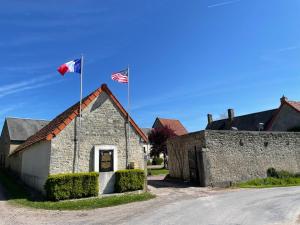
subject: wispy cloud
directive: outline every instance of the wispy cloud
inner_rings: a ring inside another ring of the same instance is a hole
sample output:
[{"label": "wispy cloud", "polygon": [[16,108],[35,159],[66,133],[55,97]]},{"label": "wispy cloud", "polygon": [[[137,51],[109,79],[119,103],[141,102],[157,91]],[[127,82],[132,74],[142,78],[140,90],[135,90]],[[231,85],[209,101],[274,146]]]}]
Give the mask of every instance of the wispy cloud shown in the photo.
[{"label": "wispy cloud", "polygon": [[13,94],[23,92],[21,91],[29,90],[51,85],[57,83],[61,82],[64,80],[49,81],[53,75],[54,74],[50,74],[39,78],[35,78],[30,80],[17,82],[15,83],[4,85],[0,86],[0,98]]},{"label": "wispy cloud", "polygon": [[226,1],[217,3],[210,5],[208,5],[208,8],[212,8],[224,6],[236,3],[242,1],[240,0],[232,0],[230,1]]},{"label": "wispy cloud", "polygon": [[[287,57],[289,56],[293,56],[295,53],[298,54],[300,49],[300,45],[298,44],[294,44],[296,45],[293,45],[276,49],[274,49],[260,56],[260,59],[263,61],[275,63],[291,62],[290,57],[287,61]],[[297,56],[298,58],[298,55]]]},{"label": "wispy cloud", "polygon": [[300,49],[300,45],[293,45],[295,46],[290,46],[282,48],[275,50],[275,52],[281,53],[282,52],[291,51],[295,50]]}]

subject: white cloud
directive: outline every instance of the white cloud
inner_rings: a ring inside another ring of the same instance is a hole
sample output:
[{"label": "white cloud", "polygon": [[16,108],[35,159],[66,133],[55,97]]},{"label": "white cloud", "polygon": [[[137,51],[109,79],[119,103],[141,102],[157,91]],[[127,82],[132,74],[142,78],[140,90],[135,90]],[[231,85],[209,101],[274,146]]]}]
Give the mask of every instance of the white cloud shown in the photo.
[{"label": "white cloud", "polygon": [[35,78],[30,80],[17,82],[15,83],[0,86],[0,98],[5,97],[5,96],[21,92],[27,90],[29,90],[51,85],[57,83],[64,81],[62,80],[50,81],[50,80],[53,76],[53,74],[48,74],[50,75],[43,76],[39,78]]},{"label": "white cloud", "polygon": [[227,1],[214,4],[208,6],[208,8],[220,7],[223,6],[232,4],[242,1],[240,0],[234,0],[230,1]]}]

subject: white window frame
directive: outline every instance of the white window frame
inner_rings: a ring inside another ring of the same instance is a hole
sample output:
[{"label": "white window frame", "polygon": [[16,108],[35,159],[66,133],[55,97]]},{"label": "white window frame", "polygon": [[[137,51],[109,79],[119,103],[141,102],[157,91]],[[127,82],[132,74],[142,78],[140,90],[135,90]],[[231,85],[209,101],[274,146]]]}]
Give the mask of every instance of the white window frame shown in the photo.
[{"label": "white window frame", "polygon": [[[94,146],[94,170],[95,172],[99,172],[99,163],[100,151],[111,150],[113,150],[113,170],[114,172],[118,170],[118,160],[117,155],[118,157],[117,151],[117,147],[114,145],[98,145]],[[106,172],[102,172],[100,173],[104,173]]]}]

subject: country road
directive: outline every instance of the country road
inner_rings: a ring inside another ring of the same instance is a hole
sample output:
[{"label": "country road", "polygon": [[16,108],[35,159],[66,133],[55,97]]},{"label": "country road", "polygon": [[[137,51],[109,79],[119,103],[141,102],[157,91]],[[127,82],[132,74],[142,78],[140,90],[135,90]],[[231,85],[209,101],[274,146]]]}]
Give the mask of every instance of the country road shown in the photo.
[{"label": "country road", "polygon": [[158,195],[157,198],[146,202],[139,202],[115,207],[81,211],[55,211],[39,210],[14,206],[7,203],[0,188],[0,225],[16,224],[19,225],[41,225],[45,224],[69,225],[123,224],[142,225],[166,225],[170,224],[183,225],[195,224],[200,225],[291,225],[300,224],[297,217],[300,215],[300,187],[278,188],[267,189],[217,190],[207,188],[187,187],[163,187],[157,188],[151,187],[151,190]]},{"label": "country road", "polygon": [[205,197],[179,201],[163,207],[148,212],[130,219],[125,224],[165,224],[163,225],[172,224],[219,225],[269,225],[273,224],[280,225],[289,225],[300,224],[300,220],[298,220],[298,215],[300,215],[300,187],[290,187],[288,188],[256,189],[246,189],[234,192],[229,192],[218,195],[213,195]]}]

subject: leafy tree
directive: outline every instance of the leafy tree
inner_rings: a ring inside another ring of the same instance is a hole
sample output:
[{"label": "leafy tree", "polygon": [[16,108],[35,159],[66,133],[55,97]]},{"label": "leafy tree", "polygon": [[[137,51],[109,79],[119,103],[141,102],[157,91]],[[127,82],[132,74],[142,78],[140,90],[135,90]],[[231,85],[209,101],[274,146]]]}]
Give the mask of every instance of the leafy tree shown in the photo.
[{"label": "leafy tree", "polygon": [[150,155],[152,157],[156,157],[158,158],[161,153],[163,153],[164,161],[164,166],[166,169],[167,163],[167,148],[166,143],[167,139],[172,137],[176,136],[176,135],[173,130],[168,127],[169,126],[163,126],[165,127],[161,127],[152,129],[148,136],[149,141],[152,146],[151,148]]}]

